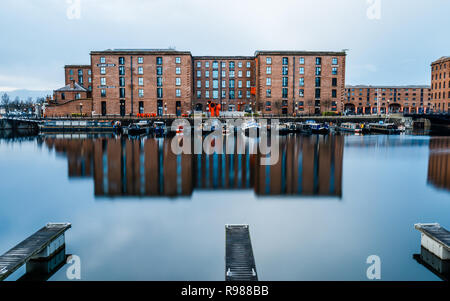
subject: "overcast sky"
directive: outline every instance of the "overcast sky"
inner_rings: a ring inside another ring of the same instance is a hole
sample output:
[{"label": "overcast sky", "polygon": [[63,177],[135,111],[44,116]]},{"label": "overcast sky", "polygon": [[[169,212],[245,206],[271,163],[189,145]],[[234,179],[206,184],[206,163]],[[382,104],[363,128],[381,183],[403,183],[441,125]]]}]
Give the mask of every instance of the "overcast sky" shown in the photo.
[{"label": "overcast sky", "polygon": [[2,0],[0,6],[0,90],[17,89],[33,89],[52,90],[64,84],[63,65],[68,64],[89,64],[89,51],[113,48],[165,48],[172,46],[179,50],[190,50],[193,55],[253,55],[255,50],[335,50],[349,49],[347,60],[347,84],[397,85],[430,83],[430,63],[439,57],[450,55],[449,22],[450,1],[445,0],[254,0],[43,0]]}]

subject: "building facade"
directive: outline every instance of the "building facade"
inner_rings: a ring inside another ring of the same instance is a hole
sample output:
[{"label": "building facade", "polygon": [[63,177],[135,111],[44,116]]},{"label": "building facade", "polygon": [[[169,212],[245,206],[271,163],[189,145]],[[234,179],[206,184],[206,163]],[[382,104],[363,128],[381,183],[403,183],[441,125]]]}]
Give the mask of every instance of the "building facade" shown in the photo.
[{"label": "building facade", "polygon": [[252,87],[254,91],[255,83],[255,61],[254,57],[220,57],[207,56],[203,57],[193,57],[194,83],[193,111],[208,111],[211,103],[215,105],[220,104],[220,111],[245,111],[250,112],[254,111],[255,105],[255,93],[252,93]]},{"label": "building facade", "polygon": [[432,94],[430,86],[374,86],[356,85],[356,86],[346,86],[346,99],[343,105],[343,112],[347,113],[364,114],[420,113],[429,113],[432,108],[431,94]]},{"label": "building facade", "polygon": [[320,114],[324,112],[333,112],[337,113],[341,111],[341,106],[345,96],[345,74],[346,52],[314,52],[292,51],[257,51],[255,55],[256,65],[256,77],[258,108],[263,114],[288,115]]},{"label": "building facade", "polygon": [[[219,105],[220,111],[258,112],[271,115],[291,115],[318,114],[325,112],[341,112],[345,95],[345,52],[266,51],[257,51],[254,56],[203,56],[193,57],[190,52],[167,49],[117,49],[101,51],[91,51],[91,65],[65,65],[65,85],[75,83],[87,90],[87,97],[92,99],[92,116],[134,116],[143,114],[147,116],[185,116],[195,112],[208,113],[211,107]],[[57,116],[59,110],[65,117],[72,108],[64,108],[64,103],[55,91],[54,99],[49,100],[49,107],[59,105],[51,110],[53,115]]]},{"label": "building facade", "polygon": [[431,82],[432,96],[433,112],[446,112],[450,113],[450,57],[443,57],[438,60],[433,62],[431,65]]}]

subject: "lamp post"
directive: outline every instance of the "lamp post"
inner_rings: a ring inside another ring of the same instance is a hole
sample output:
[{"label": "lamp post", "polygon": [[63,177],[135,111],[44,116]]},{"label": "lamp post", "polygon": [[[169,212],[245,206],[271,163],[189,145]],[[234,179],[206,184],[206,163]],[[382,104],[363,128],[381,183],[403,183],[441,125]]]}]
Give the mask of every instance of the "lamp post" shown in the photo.
[{"label": "lamp post", "polygon": [[80,102],[80,117],[82,117],[82,113],[83,103]]}]

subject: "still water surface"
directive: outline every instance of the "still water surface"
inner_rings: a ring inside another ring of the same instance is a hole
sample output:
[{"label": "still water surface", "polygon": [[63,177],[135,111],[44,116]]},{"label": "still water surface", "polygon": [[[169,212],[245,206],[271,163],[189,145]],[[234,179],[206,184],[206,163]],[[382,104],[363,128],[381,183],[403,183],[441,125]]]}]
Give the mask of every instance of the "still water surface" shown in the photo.
[{"label": "still water surface", "polygon": [[[450,137],[403,136],[349,136],[311,137],[291,136],[281,139],[279,163],[271,167],[260,166],[260,155],[174,155],[170,150],[170,140],[148,138],[131,140],[117,137],[88,137],[74,136],[45,136],[14,140],[0,140],[0,253],[4,253],[48,222],[70,222],[73,226],[66,234],[66,252],[81,257],[81,280],[224,280],[225,224],[249,224],[255,258],[260,280],[366,280],[367,256],[378,255],[382,262],[381,280],[441,280],[413,258],[413,254],[420,253],[420,235],[414,228],[415,223],[437,222],[450,229]],[[67,280],[65,265],[49,280]]]}]

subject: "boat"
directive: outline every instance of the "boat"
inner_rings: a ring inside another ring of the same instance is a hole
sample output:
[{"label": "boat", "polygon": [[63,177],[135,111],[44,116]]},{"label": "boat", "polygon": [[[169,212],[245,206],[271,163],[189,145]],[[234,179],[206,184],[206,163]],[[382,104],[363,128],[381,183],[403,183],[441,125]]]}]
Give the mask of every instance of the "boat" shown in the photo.
[{"label": "boat", "polygon": [[119,129],[115,122],[108,121],[104,121],[68,120],[47,120],[42,123],[38,125],[40,131],[47,133],[70,132],[114,132]]},{"label": "boat", "polygon": [[326,124],[321,124],[311,120],[306,122],[306,124],[310,126],[312,134],[321,134],[325,135],[329,134],[329,126]]},{"label": "boat", "polygon": [[255,120],[251,120],[244,123],[243,122],[242,128],[243,132],[248,136],[251,134],[249,133],[256,133],[256,135],[259,135],[260,130],[260,126]]},{"label": "boat", "polygon": [[362,134],[363,130],[363,129],[360,124],[347,122],[348,123],[343,123],[339,126],[337,128],[338,131],[341,132],[348,132],[358,134]]},{"label": "boat", "polygon": [[132,123],[128,126],[124,132],[124,134],[126,134],[130,136],[137,136],[139,135],[148,133],[149,131],[150,126],[148,122],[146,121],[140,121],[137,123]]},{"label": "boat", "polygon": [[371,123],[369,124],[369,128],[371,133],[391,134],[396,134],[400,133],[400,131],[397,126],[393,123],[387,123],[381,122],[379,123]]},{"label": "boat", "polygon": [[312,133],[312,131],[310,125],[305,123],[297,123],[296,126],[297,133],[298,132],[305,135],[311,135]]},{"label": "boat", "polygon": [[151,127],[149,133],[154,135],[157,137],[162,137],[166,135],[167,131],[167,129],[165,123],[160,121],[155,121]]}]

